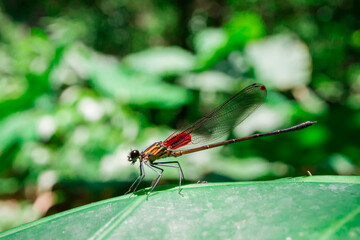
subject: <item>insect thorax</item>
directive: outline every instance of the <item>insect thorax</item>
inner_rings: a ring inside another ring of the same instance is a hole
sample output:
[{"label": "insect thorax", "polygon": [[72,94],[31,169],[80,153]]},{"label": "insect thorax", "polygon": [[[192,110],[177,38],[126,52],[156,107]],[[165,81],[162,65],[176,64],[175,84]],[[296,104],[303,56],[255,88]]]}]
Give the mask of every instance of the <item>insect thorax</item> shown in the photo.
[{"label": "insect thorax", "polygon": [[144,156],[144,160],[147,161],[153,162],[158,159],[169,157],[171,154],[171,153],[163,143],[163,142],[160,141],[153,144],[145,150],[142,154]]}]

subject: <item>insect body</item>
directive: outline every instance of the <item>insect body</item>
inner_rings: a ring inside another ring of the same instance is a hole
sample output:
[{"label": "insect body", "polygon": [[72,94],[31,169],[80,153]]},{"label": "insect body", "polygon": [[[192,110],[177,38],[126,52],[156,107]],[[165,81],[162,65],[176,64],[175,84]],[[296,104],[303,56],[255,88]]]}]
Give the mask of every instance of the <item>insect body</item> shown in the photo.
[{"label": "insect body", "polygon": [[259,137],[268,136],[301,129],[308,127],[315,123],[308,121],[289,128],[249,136],[216,143],[216,140],[226,134],[243,121],[264,102],[267,92],[265,86],[260,84],[252,84],[235,95],[213,111],[185,129],[176,132],[169,136],[165,141],[156,142],[143,151],[133,150],[129,154],[128,159],[133,165],[138,159],[140,163],[140,175],[131,186],[128,192],[136,190],[138,186],[145,176],[144,164],[157,173],[158,176],[148,194],[152,192],[158,183],[162,175],[163,171],[162,167],[169,167],[178,168],[180,177],[179,184],[179,194],[181,189],[181,182],[184,177],[181,167],[178,161],[157,162],[157,160],[169,157],[177,157],[182,155],[237,142],[251,139]]}]

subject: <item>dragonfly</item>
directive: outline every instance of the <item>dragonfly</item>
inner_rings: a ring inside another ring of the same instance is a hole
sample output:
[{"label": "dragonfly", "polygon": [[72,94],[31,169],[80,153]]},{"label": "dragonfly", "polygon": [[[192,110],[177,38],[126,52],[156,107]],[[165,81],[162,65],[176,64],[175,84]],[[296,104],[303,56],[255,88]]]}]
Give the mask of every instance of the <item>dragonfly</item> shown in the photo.
[{"label": "dragonfly", "polygon": [[287,128],[264,133],[260,133],[244,137],[218,142],[215,141],[223,137],[247,118],[252,113],[261,106],[265,100],[267,93],[266,87],[261,84],[255,83],[248,86],[233,96],[221,105],[191,125],[173,133],[166,140],[153,143],[153,144],[143,151],[132,150],[128,156],[128,160],[131,164],[135,164],[139,159],[140,167],[140,173],[138,177],[131,186],[127,192],[135,192],[145,175],[144,164],[158,175],[152,184],[151,189],[147,194],[149,196],[157,185],[164,171],[163,167],[170,167],[179,169],[179,194],[181,194],[181,184],[184,179],[184,175],[179,161],[163,161],[159,162],[158,160],[170,157],[176,157],[233,143],[261,137],[263,137],[303,129],[312,125],[317,122],[307,121],[297,125]]}]

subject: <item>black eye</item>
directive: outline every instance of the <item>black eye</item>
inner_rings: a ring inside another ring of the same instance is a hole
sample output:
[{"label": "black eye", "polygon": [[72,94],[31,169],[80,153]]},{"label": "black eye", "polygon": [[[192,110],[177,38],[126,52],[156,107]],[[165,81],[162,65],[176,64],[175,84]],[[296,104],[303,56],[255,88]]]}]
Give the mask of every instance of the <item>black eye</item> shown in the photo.
[{"label": "black eye", "polygon": [[140,154],[138,150],[135,150],[131,151],[130,155],[131,159],[135,159],[139,157]]}]

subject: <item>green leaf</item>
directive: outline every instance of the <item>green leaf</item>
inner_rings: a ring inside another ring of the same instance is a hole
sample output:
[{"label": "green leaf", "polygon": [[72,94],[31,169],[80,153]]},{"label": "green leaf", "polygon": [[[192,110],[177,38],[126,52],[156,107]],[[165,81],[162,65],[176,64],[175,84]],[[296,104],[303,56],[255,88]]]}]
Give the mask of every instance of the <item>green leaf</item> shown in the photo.
[{"label": "green leaf", "polygon": [[154,47],[156,48],[151,48],[144,51],[128,55],[124,60],[124,64],[128,66],[137,71],[148,74],[159,76],[172,76],[182,74],[182,73],[191,71],[194,67],[194,63],[195,59],[193,55],[189,52],[185,50],[178,47]]},{"label": "green leaf", "polygon": [[260,16],[254,13],[248,12],[242,12],[236,14],[225,26],[225,28],[229,37],[229,41],[228,44],[234,48],[240,48],[244,47],[246,43],[253,40],[258,39],[265,36],[266,32],[265,25]]},{"label": "green leaf", "polygon": [[[272,85],[281,90],[289,90],[300,86],[307,85],[310,81],[312,69],[311,55],[310,54],[307,46],[294,35],[286,34],[282,34],[269,37],[256,41],[252,42],[245,47],[245,55],[250,63],[252,64],[256,78],[261,80],[266,86]],[[318,109],[316,112],[320,111],[322,109]],[[313,105],[316,103],[310,103]]]},{"label": "green leaf", "polygon": [[194,40],[194,47],[197,52],[196,70],[200,70],[209,69],[227,56],[233,51],[242,50],[247,43],[265,36],[266,30],[265,25],[259,15],[249,12],[242,12],[234,15],[232,19],[224,25],[223,29],[216,29],[210,28],[202,31],[195,35]]},{"label": "green leaf", "polygon": [[226,45],[228,41],[228,36],[225,30],[221,28],[217,29],[213,28],[207,28],[195,35],[194,40],[194,47],[197,53],[196,57],[197,59],[197,67],[201,69],[201,68],[205,68],[214,65],[219,61],[226,56],[227,52],[226,51]]},{"label": "green leaf", "polygon": [[122,102],[146,107],[150,107],[162,109],[172,108],[176,108],[188,103],[192,97],[191,92],[184,88],[164,82],[159,78],[155,76],[151,76],[128,69],[123,66],[113,62],[101,61],[93,61],[91,67],[92,71],[91,72],[90,80],[94,88],[105,95],[113,97]]},{"label": "green leaf", "polygon": [[51,236],[57,239],[207,239],[287,239],[359,239],[360,207],[360,177],[354,176],[313,176],[271,181],[224,183],[191,184],[183,187],[182,196],[177,193],[178,188],[161,187],[159,191],[155,192],[147,199],[144,190],[138,191],[133,197],[123,196],[91,204],[35,221],[1,233],[0,237],[11,239],[47,239]]},{"label": "green leaf", "polygon": [[1,135],[0,142],[0,153],[6,149],[11,145],[17,142],[22,143],[26,141],[37,140],[38,138],[38,134],[36,128],[36,119],[33,113],[29,111],[26,111],[13,114],[0,121],[0,131]]}]

